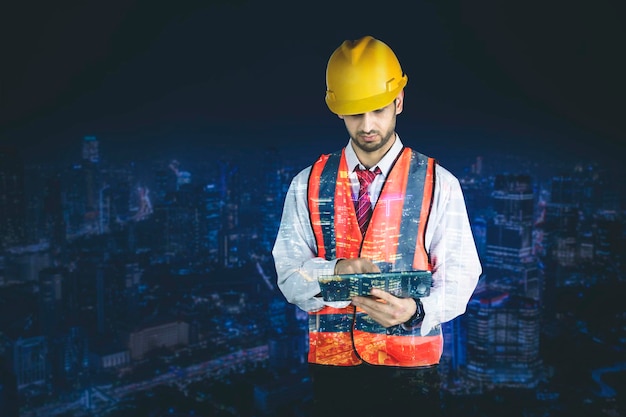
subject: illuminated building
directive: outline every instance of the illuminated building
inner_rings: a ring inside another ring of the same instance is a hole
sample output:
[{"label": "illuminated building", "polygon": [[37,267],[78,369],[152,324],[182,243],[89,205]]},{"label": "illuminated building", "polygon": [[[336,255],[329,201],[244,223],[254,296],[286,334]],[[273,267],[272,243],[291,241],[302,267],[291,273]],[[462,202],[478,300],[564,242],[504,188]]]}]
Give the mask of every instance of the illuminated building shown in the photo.
[{"label": "illuminated building", "polygon": [[567,174],[553,176],[550,181],[549,200],[546,204],[543,228],[545,235],[546,256],[545,265],[552,279],[547,289],[550,293],[549,301],[553,300],[558,288],[573,286],[588,286],[594,284],[606,274],[597,272],[606,268],[611,269],[611,265],[619,265],[623,256],[623,216],[620,211],[620,186],[621,178],[608,176],[591,163],[590,165],[577,165],[573,171]]},{"label": "illuminated building", "polygon": [[242,265],[249,261],[250,254],[253,252],[254,242],[256,238],[256,234],[249,230],[243,230],[241,227],[236,229],[223,231],[220,242],[219,259],[220,265],[228,268],[241,266]]},{"label": "illuminated building", "polygon": [[60,175],[57,174],[46,177],[44,188],[42,212],[43,210],[42,233],[42,237],[49,240],[52,246],[56,248],[63,247],[66,241],[66,228],[63,210],[63,194],[62,183]]},{"label": "illuminated building", "polygon": [[164,204],[171,193],[175,191],[176,187],[176,177],[172,170],[166,167],[160,166],[154,170],[154,177],[153,181],[154,185],[154,193],[153,204],[157,205],[160,204]]},{"label": "illuminated building", "polygon": [[82,378],[86,375],[90,367],[90,357],[88,338],[83,329],[79,327],[71,327],[66,335],[59,339],[58,348],[58,355],[56,362],[60,365],[57,371],[57,376],[55,383],[58,386],[62,380],[65,386],[69,386],[80,383]]},{"label": "illuminated building", "polygon": [[278,153],[274,150],[266,150],[264,154],[261,170],[262,176],[261,180],[264,185],[262,194],[257,197],[260,202],[258,209],[260,210],[261,220],[260,224],[261,242],[265,250],[270,251],[274,244],[280,221],[280,215],[286,190],[282,190],[281,170]]},{"label": "illuminated building", "polygon": [[472,231],[479,256],[482,258],[486,252],[487,232],[487,220],[483,217],[477,217],[472,220],[471,225]]},{"label": "illuminated building", "polygon": [[231,163],[221,161],[219,165],[219,174],[216,186],[218,188],[221,199],[222,206],[221,219],[221,231],[219,239],[218,262],[221,265],[228,268],[240,266],[248,260],[248,256],[251,252],[252,243],[254,238],[253,233],[249,227],[243,226],[240,223],[241,212],[240,207],[244,208],[243,212],[245,217],[245,212],[252,209],[251,201],[245,206],[243,198],[249,197],[250,193],[244,192],[244,188],[241,184],[241,176],[237,166]]},{"label": "illuminated building", "polygon": [[182,184],[178,190],[172,193],[167,201],[149,208],[150,216],[154,227],[150,229],[153,237],[148,244],[153,247],[173,255],[180,254],[189,257],[201,258],[208,262],[218,262],[221,242],[222,216],[222,201],[216,187],[212,184],[198,185],[191,183]]},{"label": "illuminated building", "polygon": [[83,221],[83,230],[89,234],[98,234],[102,233],[100,225],[100,215],[102,196],[104,188],[100,186],[98,166],[90,161],[83,161],[81,169],[81,177],[83,189],[83,194],[85,205],[84,207],[85,211]]},{"label": "illuminated building", "polygon": [[154,349],[164,347],[169,348],[177,346],[184,346],[189,344],[189,326],[187,322],[172,322],[145,328],[130,334],[129,345],[130,355],[133,360],[141,359],[149,352]]},{"label": "illuminated building", "polygon": [[91,365],[97,370],[104,370],[120,368],[129,365],[131,361],[130,357],[130,353],[128,349],[122,348],[115,349],[111,347],[112,348],[94,348],[93,352],[91,352],[92,358],[93,356]]},{"label": "illuminated building", "polygon": [[623,240],[623,222],[621,214],[613,210],[598,210],[595,214],[592,224],[595,245],[593,255],[595,260],[603,264],[608,264],[616,262],[619,258],[623,259],[624,250]]},{"label": "illuminated building", "polygon": [[82,144],[82,159],[90,162],[96,164],[100,161],[99,151],[99,142],[95,136],[84,136]]},{"label": "illuminated building", "polygon": [[66,229],[66,235],[70,241],[76,236],[79,236],[82,232],[86,212],[85,203],[85,198],[82,173],[82,164],[74,164],[64,175],[63,183],[64,195],[63,206]]},{"label": "illuminated building", "polygon": [[544,236],[549,255],[557,264],[563,267],[573,267],[577,262],[577,238],[579,222],[579,209],[576,196],[576,186],[571,177],[558,176],[552,178],[551,184],[550,201],[546,203],[545,209]]},{"label": "illuminated building", "polygon": [[[302,408],[310,401],[311,389],[307,366],[308,342],[307,332],[308,318],[307,314],[295,306],[286,302],[283,298],[277,297],[270,302],[269,309],[270,336],[268,341],[269,357],[269,366],[278,376],[274,379],[255,384],[254,391],[254,398],[255,410],[261,416],[271,416],[280,415],[283,410],[298,410],[304,415]],[[289,415],[300,415],[296,413]]]},{"label": "illuminated building", "polygon": [[213,184],[207,184],[204,188],[202,196],[203,201],[202,206],[203,217],[202,232],[203,236],[202,245],[208,259],[212,261],[217,261],[219,255],[221,228],[222,230],[222,202],[217,187]]},{"label": "illuminated building", "polygon": [[100,217],[101,210],[106,209],[108,215],[108,206],[104,207],[103,204],[107,204],[106,188],[102,181],[99,166],[99,159],[98,142],[94,136],[87,136],[83,139],[82,158],[80,163],[74,164],[66,173],[63,180],[64,199],[63,203],[66,228],[66,235],[69,240],[81,235],[103,233],[104,221]]},{"label": "illuminated building", "polygon": [[444,347],[439,366],[439,372],[442,377],[442,381],[448,389],[453,390],[455,385],[460,382],[459,377],[462,373],[462,369],[467,365],[466,350],[467,337],[466,332],[466,327],[464,324],[465,316],[461,316],[456,318],[441,325],[444,336]]},{"label": "illuminated building", "polygon": [[500,387],[531,388],[535,387],[540,377],[541,363],[539,356],[540,311],[538,302],[530,298],[510,294],[506,292],[488,290],[475,294],[468,305],[467,314],[469,318],[467,330],[468,335],[467,352],[468,357],[467,374],[470,379],[486,388]]},{"label": "illuminated building", "polygon": [[[101,208],[101,196],[102,190],[98,165],[100,159],[97,139],[93,136],[86,136],[83,138],[82,159],[82,177],[84,189],[85,205],[85,221],[89,229],[95,228],[95,232],[100,232],[98,213]],[[93,226],[89,223],[93,222]]]},{"label": "illuminated building", "polygon": [[188,256],[196,256],[200,255],[203,242],[203,238],[201,230],[205,219],[203,219],[204,211],[201,205],[202,192],[193,184],[182,184],[176,192],[173,200],[169,205],[159,207],[161,211],[165,211],[165,222],[164,227],[166,251],[175,254],[185,254]]},{"label": "illuminated building", "polygon": [[26,338],[21,338],[15,341],[13,349],[13,369],[17,378],[17,385],[19,390],[30,385],[44,385],[48,383],[49,377],[49,370],[47,362],[48,358],[48,347],[44,336],[40,336]]},{"label": "illuminated building", "polygon": [[63,299],[64,269],[50,267],[41,270],[39,274],[39,295],[40,311],[39,320],[41,324],[41,333],[50,338],[54,337],[59,333],[60,329],[62,313]]},{"label": "illuminated building", "polygon": [[531,177],[523,175],[500,175],[496,177],[492,197],[492,202],[495,215],[487,223],[486,250],[484,265],[484,269],[489,286],[499,288],[537,300],[541,300],[542,290],[542,281],[537,260],[533,251],[534,246],[532,236],[534,221],[534,196]]},{"label": "illuminated building", "polygon": [[484,276],[484,290],[480,290],[471,298],[467,311],[467,369],[469,378],[487,386],[507,386],[532,387],[539,382],[542,365],[539,356],[540,305],[543,295],[542,272],[533,251],[534,196],[530,177],[523,175],[501,175],[496,177],[492,199],[494,215],[487,223],[486,252],[483,264]]},{"label": "illuminated building", "polygon": [[111,265],[103,263],[99,263],[95,269],[96,304],[96,326],[98,335],[106,337],[109,333],[112,322],[112,318],[117,300],[115,296],[117,290],[114,275],[114,269]]},{"label": "illuminated building", "polygon": [[32,281],[37,281],[39,278],[39,272],[43,269],[51,265],[51,261],[49,244],[45,243],[39,243],[41,244],[22,246],[15,246],[7,250],[6,263],[6,275],[5,279],[8,281],[19,281],[23,282]]},{"label": "illuminated building", "polygon": [[106,188],[101,182],[100,174],[98,165],[88,160],[83,160],[82,163],[74,164],[66,173],[63,186],[65,193],[64,208],[68,239],[71,240],[78,236],[89,234],[97,234],[101,233],[101,225],[100,212],[103,208],[102,204]]},{"label": "illuminated building", "polygon": [[138,318],[140,313],[139,304],[139,299],[140,287],[142,283],[141,279],[144,271],[137,262],[127,262],[124,266],[124,292],[126,299],[126,309],[127,311],[126,316],[130,319]]}]

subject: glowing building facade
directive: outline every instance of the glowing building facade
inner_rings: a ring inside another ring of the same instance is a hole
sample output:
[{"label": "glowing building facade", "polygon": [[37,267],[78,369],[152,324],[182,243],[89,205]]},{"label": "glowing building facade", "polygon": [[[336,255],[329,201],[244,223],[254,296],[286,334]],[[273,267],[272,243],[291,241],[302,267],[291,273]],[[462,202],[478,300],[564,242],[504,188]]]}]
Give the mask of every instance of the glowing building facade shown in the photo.
[{"label": "glowing building facade", "polygon": [[531,387],[537,384],[541,376],[541,365],[539,347],[541,304],[543,292],[543,275],[534,253],[533,235],[534,215],[534,196],[531,178],[525,175],[501,175],[496,177],[492,194],[492,203],[495,214],[487,224],[486,249],[484,264],[484,289],[473,296],[467,310],[467,366],[469,378],[483,386],[492,387],[506,386]]},{"label": "glowing building facade", "polygon": [[475,295],[468,306],[468,314],[472,319],[468,321],[468,342],[467,347],[468,357],[467,370],[469,378],[487,388],[500,387],[529,388],[535,387],[540,377],[541,361],[539,357],[540,313],[538,302],[530,298],[513,295],[500,291],[487,290]]}]

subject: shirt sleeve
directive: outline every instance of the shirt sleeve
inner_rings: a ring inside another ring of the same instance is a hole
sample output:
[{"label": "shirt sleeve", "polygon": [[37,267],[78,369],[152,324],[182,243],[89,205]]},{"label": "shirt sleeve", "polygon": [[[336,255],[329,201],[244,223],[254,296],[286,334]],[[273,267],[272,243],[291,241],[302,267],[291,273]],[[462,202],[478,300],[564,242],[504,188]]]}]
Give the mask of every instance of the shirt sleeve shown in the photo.
[{"label": "shirt sleeve", "polygon": [[349,305],[350,301],[328,303],[323,301],[318,295],[320,291],[318,277],[333,274],[337,260],[326,260],[317,256],[316,244],[310,222],[307,200],[307,191],[310,166],[294,177],[286,194],[280,225],[272,252],[277,273],[277,284],[287,301],[296,305],[306,311],[315,311],[320,309],[325,305],[330,305],[336,307],[344,307]]},{"label": "shirt sleeve", "polygon": [[435,188],[433,203],[426,231],[426,243],[433,269],[433,285],[429,296],[421,299],[425,314],[421,330],[422,335],[426,335],[434,327],[441,323],[447,322],[464,313],[468,302],[478,282],[482,269],[473,236],[460,183],[450,172],[437,165]]}]

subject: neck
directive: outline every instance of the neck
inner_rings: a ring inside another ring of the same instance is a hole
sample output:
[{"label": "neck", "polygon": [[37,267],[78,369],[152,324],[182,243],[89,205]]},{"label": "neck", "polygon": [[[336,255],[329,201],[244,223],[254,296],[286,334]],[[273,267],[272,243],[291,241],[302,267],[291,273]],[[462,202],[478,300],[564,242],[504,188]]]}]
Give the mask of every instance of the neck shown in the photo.
[{"label": "neck", "polygon": [[360,162],[366,169],[370,169],[376,165],[378,164],[378,163],[382,158],[382,156],[378,157],[374,157],[370,154],[361,155],[358,151],[357,156]]}]

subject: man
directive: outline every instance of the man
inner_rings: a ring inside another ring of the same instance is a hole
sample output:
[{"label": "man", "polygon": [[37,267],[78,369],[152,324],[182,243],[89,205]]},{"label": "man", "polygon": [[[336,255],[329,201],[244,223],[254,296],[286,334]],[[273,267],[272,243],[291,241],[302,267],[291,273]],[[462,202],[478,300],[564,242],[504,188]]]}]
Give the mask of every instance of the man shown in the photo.
[{"label": "man", "polygon": [[[460,185],[456,178],[432,159],[404,146],[396,130],[396,117],[403,111],[404,91],[408,79],[394,53],[386,44],[369,36],[353,41],[345,41],[329,58],[326,74],[326,104],[343,121],[350,137],[348,144],[341,150],[321,157],[294,178],[287,193],[281,223],[273,252],[280,288],[286,299],[309,313],[309,362],[313,383],[314,415],[393,415],[398,412],[431,417],[440,413],[438,364],[444,348],[440,325],[463,313],[480,276],[481,269]],[[422,298],[398,297],[379,289],[372,289],[369,296],[353,296],[350,301],[324,301],[320,294],[319,277],[340,274],[376,273],[390,271],[431,271],[432,283],[429,295]]]}]

